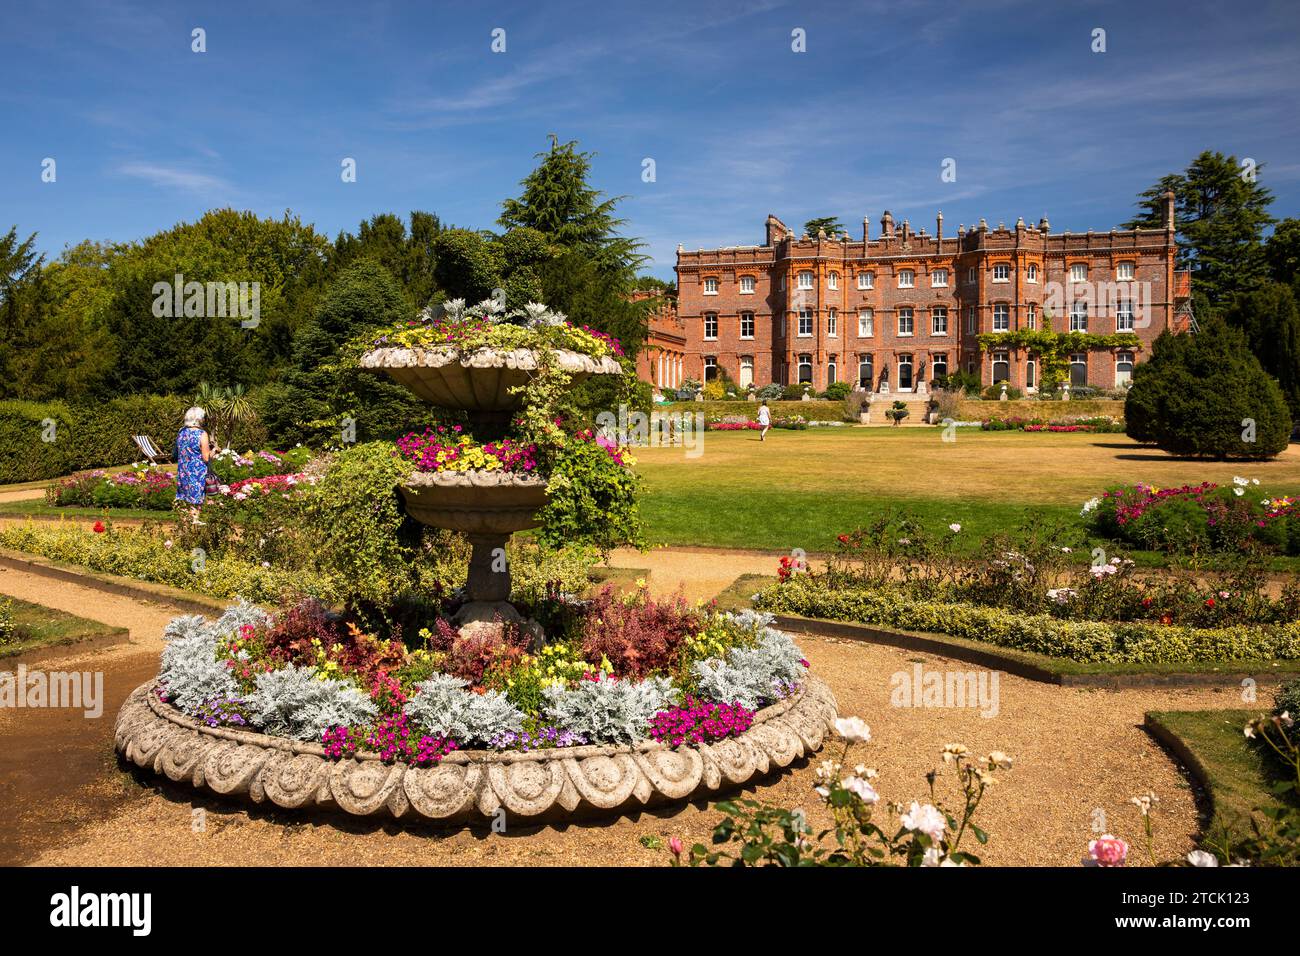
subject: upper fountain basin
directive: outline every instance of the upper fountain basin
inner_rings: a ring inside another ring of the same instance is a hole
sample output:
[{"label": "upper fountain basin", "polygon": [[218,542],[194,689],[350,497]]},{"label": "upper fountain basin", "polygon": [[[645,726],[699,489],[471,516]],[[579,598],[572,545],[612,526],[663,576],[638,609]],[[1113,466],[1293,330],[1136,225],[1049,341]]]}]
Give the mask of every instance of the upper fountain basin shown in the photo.
[{"label": "upper fountain basin", "polygon": [[[362,368],[386,371],[394,380],[421,398],[437,406],[475,411],[510,411],[520,407],[524,396],[512,390],[529,382],[539,365],[539,352],[529,349],[502,350],[482,349],[466,352],[446,347],[382,347],[365,352],[359,361]],[[553,356],[560,368],[569,373],[574,384],[596,374],[621,374],[621,365],[609,356],[597,358],[568,350],[554,350]]]}]

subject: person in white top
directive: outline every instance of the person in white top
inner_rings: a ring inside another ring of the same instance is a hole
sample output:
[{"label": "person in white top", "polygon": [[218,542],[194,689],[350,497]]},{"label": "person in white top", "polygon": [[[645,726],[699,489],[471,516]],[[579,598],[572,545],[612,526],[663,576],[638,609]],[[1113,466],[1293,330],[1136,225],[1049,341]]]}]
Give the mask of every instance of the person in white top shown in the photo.
[{"label": "person in white top", "polygon": [[770,413],[767,402],[765,399],[759,408],[757,420],[760,427],[760,441],[765,441],[765,437],[770,427]]}]

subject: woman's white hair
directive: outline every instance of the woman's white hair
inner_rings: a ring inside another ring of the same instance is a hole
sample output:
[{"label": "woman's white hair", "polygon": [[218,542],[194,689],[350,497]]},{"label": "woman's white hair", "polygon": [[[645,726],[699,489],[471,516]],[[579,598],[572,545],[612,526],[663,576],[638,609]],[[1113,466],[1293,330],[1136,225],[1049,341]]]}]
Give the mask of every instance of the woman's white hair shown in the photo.
[{"label": "woman's white hair", "polygon": [[185,412],[184,419],[184,427],[201,427],[206,417],[206,411],[201,407],[195,406],[190,408]]}]

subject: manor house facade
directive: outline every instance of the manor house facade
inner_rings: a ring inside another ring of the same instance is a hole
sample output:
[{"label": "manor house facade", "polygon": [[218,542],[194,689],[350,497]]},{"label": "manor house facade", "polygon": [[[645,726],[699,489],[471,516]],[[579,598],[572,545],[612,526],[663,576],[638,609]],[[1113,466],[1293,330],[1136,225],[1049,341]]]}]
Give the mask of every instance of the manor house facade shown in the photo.
[{"label": "manor house facade", "polygon": [[[676,325],[684,335],[682,370],[674,382],[651,375],[653,385],[675,385],[682,379],[711,380],[723,374],[742,385],[809,383],[817,391],[838,380],[875,391],[912,392],[957,369],[979,374],[985,386],[1001,382],[1033,392],[1038,388],[1040,358],[1014,333],[1047,329],[1083,333],[1069,349],[1069,382],[1107,388],[1123,386],[1160,331],[1181,326],[1181,299],[1188,291],[1183,273],[1175,274],[1174,196],[1167,193],[1162,228],[1054,234],[1046,217],[1036,225],[958,227],[955,236],[945,236],[941,212],[933,235],[884,213],[875,239],[864,217],[860,241],[846,235],[797,236],[776,216],[768,216],[763,245],[678,252]],[[1119,333],[1133,333],[1139,346],[1103,341]]]}]

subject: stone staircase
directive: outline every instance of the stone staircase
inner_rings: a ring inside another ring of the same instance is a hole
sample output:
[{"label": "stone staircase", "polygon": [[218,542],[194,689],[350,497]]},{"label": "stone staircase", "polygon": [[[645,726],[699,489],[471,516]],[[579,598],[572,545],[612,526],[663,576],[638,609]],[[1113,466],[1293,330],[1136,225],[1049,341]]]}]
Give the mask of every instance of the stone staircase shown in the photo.
[{"label": "stone staircase", "polygon": [[927,418],[930,394],[890,393],[873,393],[869,405],[864,406],[864,410],[869,412],[867,426],[877,426],[894,427],[892,420],[886,416],[885,412],[892,407],[895,401],[902,401],[908,409],[909,414],[897,427],[920,427],[928,425]]}]

